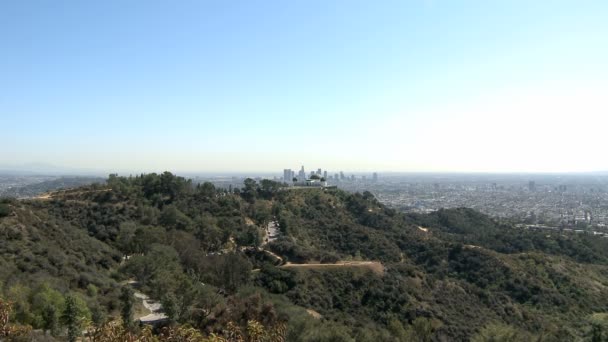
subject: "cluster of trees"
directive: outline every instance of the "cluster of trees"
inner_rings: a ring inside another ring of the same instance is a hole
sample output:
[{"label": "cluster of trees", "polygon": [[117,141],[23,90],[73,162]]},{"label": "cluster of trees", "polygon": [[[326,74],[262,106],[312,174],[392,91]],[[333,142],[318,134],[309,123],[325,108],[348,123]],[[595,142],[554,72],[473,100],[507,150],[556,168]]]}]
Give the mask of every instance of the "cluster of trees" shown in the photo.
[{"label": "cluster of trees", "polygon": [[[113,321],[108,321],[97,323],[86,322],[86,312],[82,312],[82,308],[74,297],[68,295],[63,302],[64,309],[61,317],[61,323],[67,327],[66,339],[71,342],[79,340],[97,342],[134,341],[156,342],[173,341],[208,342],[256,342],[260,341],[277,342],[285,340],[286,330],[285,324],[281,323],[268,327],[255,320],[248,320],[244,330],[233,322],[227,322],[221,334],[212,333],[208,335],[188,326],[182,325],[175,325],[163,327],[158,333],[154,333],[151,326],[137,327],[127,321],[130,317],[128,312],[122,312],[128,315],[123,315],[123,322]],[[45,329],[41,335],[34,333],[31,326],[19,324],[11,324],[10,320],[13,309],[13,303],[0,300],[0,339],[11,341],[47,340],[58,335],[59,319],[55,324],[54,329]],[[87,329],[84,337],[81,337],[83,329]],[[128,289],[124,296],[130,297]],[[47,330],[52,334],[47,336]],[[127,305],[124,310],[129,310]]]},{"label": "cluster of trees", "polygon": [[[57,337],[65,334],[69,341],[75,341],[81,334],[85,326],[94,319],[98,320],[97,323],[102,323],[103,319],[92,314],[86,302],[82,297],[72,294],[63,295],[47,286],[43,286],[31,293],[22,293],[23,289],[10,288],[8,295],[12,298],[16,298],[17,302],[10,302],[4,301],[0,298],[0,323],[4,325],[0,330],[0,337],[18,336],[31,331],[32,328],[42,330],[43,334]],[[9,325],[10,318],[20,323],[20,325]]]}]

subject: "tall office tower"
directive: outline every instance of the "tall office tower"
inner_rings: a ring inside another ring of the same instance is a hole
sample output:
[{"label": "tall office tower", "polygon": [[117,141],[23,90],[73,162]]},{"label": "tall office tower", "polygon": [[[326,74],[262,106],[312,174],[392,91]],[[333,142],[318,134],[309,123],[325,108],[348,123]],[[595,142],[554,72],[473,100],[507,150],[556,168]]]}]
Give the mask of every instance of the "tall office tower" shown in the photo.
[{"label": "tall office tower", "polygon": [[294,180],[292,179],[295,178],[295,171],[291,170],[290,180]]},{"label": "tall office tower", "polygon": [[324,177],[327,181],[328,177],[328,172],[326,171],[324,171],[323,175],[323,179]]},{"label": "tall office tower", "polygon": [[340,179],[342,180],[346,179],[345,178],[343,171],[340,171]]},{"label": "tall office tower", "polygon": [[362,181],[365,182],[367,181],[367,176],[363,175],[362,177]]},{"label": "tall office tower", "polygon": [[355,181],[355,175],[351,175],[351,181]]},{"label": "tall office tower", "polygon": [[299,181],[303,181],[306,180],[306,174],[304,168],[304,166],[302,166],[301,169],[298,174],[298,179]]},{"label": "tall office tower", "polygon": [[373,182],[377,182],[378,180],[378,176],[377,172],[374,172],[373,175]]},{"label": "tall office tower", "polygon": [[334,176],[334,180],[338,181],[339,179],[339,175],[336,173]]},{"label": "tall office tower", "polygon": [[535,181],[529,181],[529,182],[528,186],[530,191],[535,191],[536,189]]},{"label": "tall office tower", "polygon": [[293,182],[292,181],[293,177],[292,176],[292,170],[290,169],[284,169],[283,176],[283,181],[287,183]]},{"label": "tall office tower", "polygon": [[322,172],[322,170],[320,167],[317,171],[317,175],[321,176]]}]

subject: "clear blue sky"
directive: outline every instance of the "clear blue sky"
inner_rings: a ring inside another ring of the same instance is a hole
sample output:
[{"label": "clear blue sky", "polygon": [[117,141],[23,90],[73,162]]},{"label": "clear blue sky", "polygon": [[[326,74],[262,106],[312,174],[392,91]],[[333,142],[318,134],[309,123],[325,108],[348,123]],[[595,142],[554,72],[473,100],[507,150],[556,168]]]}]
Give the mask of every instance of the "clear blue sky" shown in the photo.
[{"label": "clear blue sky", "polygon": [[9,0],[0,2],[0,165],[39,163],[113,171],[280,171],[283,167],[391,171],[568,171],[607,170],[605,133],[608,126],[608,1],[439,1],[330,1],[44,1]]}]

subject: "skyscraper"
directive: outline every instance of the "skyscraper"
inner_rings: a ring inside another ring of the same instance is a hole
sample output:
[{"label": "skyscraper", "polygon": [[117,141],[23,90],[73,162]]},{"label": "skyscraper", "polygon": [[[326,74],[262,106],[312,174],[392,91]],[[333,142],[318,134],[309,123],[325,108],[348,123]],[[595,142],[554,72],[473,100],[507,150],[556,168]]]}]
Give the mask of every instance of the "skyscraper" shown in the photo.
[{"label": "skyscraper", "polygon": [[298,174],[298,179],[299,181],[303,181],[306,180],[306,175],[305,170],[303,165],[301,168],[301,169]]},{"label": "skyscraper", "polygon": [[327,181],[328,177],[328,172],[326,171],[324,171],[323,175],[323,179],[324,177]]},{"label": "skyscraper", "polygon": [[292,178],[292,174],[293,174],[291,169],[284,169],[283,174],[283,181],[288,183],[292,182],[293,176]]},{"label": "skyscraper", "polygon": [[373,176],[373,182],[377,182],[378,180],[378,176],[377,172],[374,172],[372,178]]}]

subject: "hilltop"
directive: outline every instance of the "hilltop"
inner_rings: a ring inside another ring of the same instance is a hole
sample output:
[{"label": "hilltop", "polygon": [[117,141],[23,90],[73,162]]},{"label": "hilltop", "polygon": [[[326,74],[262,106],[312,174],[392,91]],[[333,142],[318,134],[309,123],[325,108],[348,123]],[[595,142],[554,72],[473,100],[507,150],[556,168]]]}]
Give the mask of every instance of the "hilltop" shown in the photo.
[{"label": "hilltop", "polygon": [[[269,333],[284,336],[290,341],[407,341],[487,340],[494,335],[521,340],[570,340],[590,338],[606,330],[602,314],[608,311],[608,239],[582,235],[528,231],[494,219],[468,208],[443,210],[425,215],[403,214],[380,203],[369,193],[349,193],[336,189],[300,189],[286,191],[278,182],[246,180],[242,188],[229,191],[164,173],[127,177],[110,176],[105,183],[51,193],[41,199],[3,200],[0,222],[0,297],[14,302],[14,322],[51,332],[61,340],[66,331],[59,314],[65,309],[65,295],[77,296],[83,313],[97,325],[119,318],[124,302],[121,292],[128,280],[138,282],[141,291],[161,302],[169,321],[161,324],[176,326],[188,324],[205,336],[213,333],[226,336],[228,326],[237,329],[250,339],[249,322],[255,322]],[[275,221],[279,228],[275,237],[267,241],[266,227]]]}]

